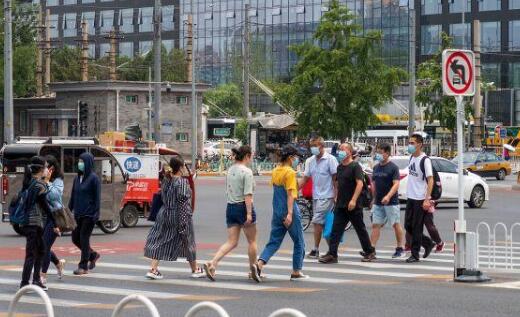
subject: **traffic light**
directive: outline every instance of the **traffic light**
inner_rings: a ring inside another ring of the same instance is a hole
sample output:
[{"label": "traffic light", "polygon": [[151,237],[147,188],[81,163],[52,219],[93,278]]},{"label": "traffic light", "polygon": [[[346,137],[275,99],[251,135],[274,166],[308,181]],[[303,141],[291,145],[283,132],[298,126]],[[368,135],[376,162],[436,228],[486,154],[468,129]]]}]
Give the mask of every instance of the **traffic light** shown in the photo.
[{"label": "traffic light", "polygon": [[79,104],[79,112],[80,132],[80,136],[86,136],[88,135],[87,130],[88,132],[88,104],[80,101]]}]

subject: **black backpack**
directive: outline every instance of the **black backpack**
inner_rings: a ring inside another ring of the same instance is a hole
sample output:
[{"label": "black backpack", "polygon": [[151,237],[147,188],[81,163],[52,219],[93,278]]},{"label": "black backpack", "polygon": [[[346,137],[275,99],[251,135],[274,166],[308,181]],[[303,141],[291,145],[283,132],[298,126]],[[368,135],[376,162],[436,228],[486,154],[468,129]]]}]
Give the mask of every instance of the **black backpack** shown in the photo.
[{"label": "black backpack", "polygon": [[[437,171],[432,162],[432,172],[434,180],[433,186],[431,194],[431,200],[437,200],[441,198],[442,194],[442,186],[440,177],[438,171]],[[424,165],[427,158],[431,160],[426,154],[421,160],[420,163],[420,168],[423,175],[423,180],[426,180],[425,171],[425,167]],[[410,162],[412,159],[412,157],[410,157]]]},{"label": "black backpack", "polygon": [[370,207],[373,200],[372,182],[368,174],[363,171],[363,187],[359,197],[359,205],[363,208],[368,208]]}]

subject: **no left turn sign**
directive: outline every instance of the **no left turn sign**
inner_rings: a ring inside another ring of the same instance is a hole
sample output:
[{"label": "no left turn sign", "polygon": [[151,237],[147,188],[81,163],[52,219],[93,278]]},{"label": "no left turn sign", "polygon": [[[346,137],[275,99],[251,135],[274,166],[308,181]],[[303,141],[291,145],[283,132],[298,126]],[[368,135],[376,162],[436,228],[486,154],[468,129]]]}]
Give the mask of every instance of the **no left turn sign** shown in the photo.
[{"label": "no left turn sign", "polygon": [[443,90],[445,95],[454,96],[473,96],[475,93],[475,86],[474,55],[472,51],[466,50],[444,50],[442,56],[442,76]]}]

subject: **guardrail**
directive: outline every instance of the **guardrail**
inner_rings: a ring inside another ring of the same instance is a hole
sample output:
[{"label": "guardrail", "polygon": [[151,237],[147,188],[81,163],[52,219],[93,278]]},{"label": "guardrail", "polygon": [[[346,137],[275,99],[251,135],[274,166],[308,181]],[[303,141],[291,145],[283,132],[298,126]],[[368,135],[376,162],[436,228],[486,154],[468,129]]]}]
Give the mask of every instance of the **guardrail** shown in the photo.
[{"label": "guardrail", "polygon": [[156,307],[147,297],[140,295],[139,295],[133,294],[135,295],[130,295],[121,300],[117,305],[114,310],[111,316],[114,317],[119,317],[121,312],[126,306],[127,305],[132,302],[139,302],[144,304],[150,313],[152,317],[160,317],[160,315]]},{"label": "guardrail", "polygon": [[45,305],[46,313],[48,317],[54,317],[54,312],[53,307],[51,301],[49,297],[45,291],[39,287],[32,285],[27,285],[16,292],[14,297],[9,306],[8,311],[7,317],[14,317],[14,311],[21,298],[26,294],[30,292],[34,292],[39,295],[42,299]]},{"label": "guardrail", "polygon": [[[481,222],[476,226],[478,263],[479,267],[483,264],[481,260],[486,259],[487,268],[512,270],[516,268],[520,268],[520,257],[515,257],[515,254],[520,253],[520,241],[515,242],[514,233],[520,229],[520,223],[515,223],[510,226],[509,231],[506,224],[501,222],[496,223],[492,228],[487,222]],[[483,240],[488,242],[484,244],[481,242],[481,238],[486,236],[488,238]],[[482,230],[485,235],[480,235]],[[504,240],[499,240],[502,236]]]},{"label": "guardrail", "polygon": [[225,309],[221,306],[213,302],[201,302],[192,307],[186,314],[185,317],[192,317],[196,316],[199,312],[207,310],[214,311],[220,316],[218,317],[229,317],[229,316]]}]

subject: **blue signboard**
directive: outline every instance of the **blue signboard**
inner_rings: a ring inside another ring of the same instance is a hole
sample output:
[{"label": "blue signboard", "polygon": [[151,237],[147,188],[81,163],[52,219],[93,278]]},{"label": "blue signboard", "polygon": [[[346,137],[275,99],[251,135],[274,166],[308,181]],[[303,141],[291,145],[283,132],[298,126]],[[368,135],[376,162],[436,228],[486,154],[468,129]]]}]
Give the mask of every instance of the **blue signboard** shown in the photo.
[{"label": "blue signboard", "polygon": [[126,159],[124,163],[124,168],[130,173],[134,173],[138,172],[141,168],[141,162],[138,158],[134,157],[130,157]]}]

